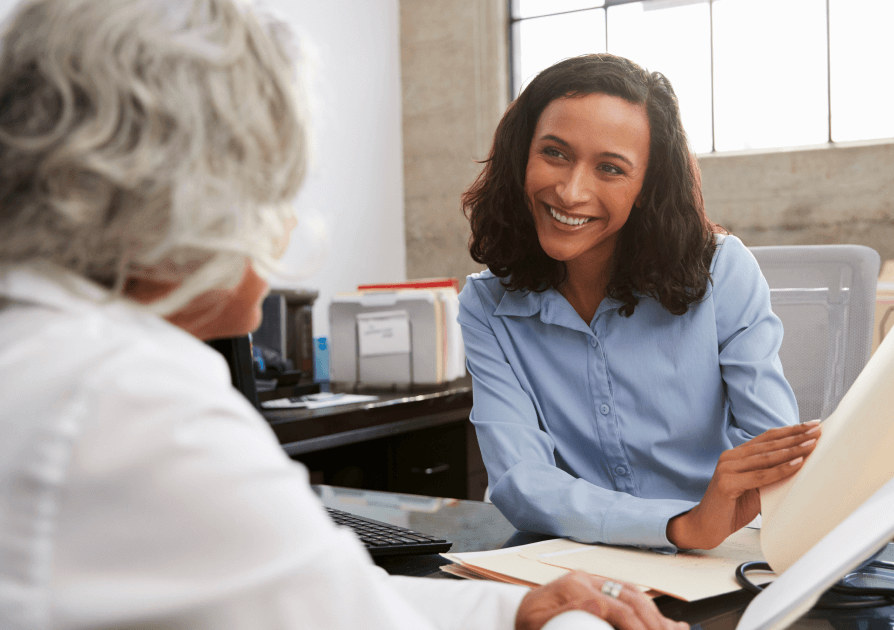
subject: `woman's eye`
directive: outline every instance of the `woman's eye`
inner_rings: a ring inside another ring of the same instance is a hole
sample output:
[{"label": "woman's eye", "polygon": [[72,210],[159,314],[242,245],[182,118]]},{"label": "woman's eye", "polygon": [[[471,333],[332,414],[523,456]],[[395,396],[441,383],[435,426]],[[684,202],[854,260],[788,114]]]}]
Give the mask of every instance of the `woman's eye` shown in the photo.
[{"label": "woman's eye", "polygon": [[617,167],[611,164],[605,164],[600,166],[600,169],[607,173],[615,175],[623,175],[623,171]]},{"label": "woman's eye", "polygon": [[558,150],[552,147],[546,147],[543,152],[548,156],[558,158],[564,158],[564,155]]}]

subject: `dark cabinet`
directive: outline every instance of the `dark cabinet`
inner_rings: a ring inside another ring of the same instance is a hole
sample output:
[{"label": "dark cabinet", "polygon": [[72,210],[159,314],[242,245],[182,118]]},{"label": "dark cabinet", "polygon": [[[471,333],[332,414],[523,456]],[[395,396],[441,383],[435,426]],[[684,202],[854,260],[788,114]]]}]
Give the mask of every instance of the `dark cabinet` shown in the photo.
[{"label": "dark cabinet", "polygon": [[303,462],[309,469],[312,483],[372,490],[382,490],[419,495],[479,500],[483,497],[486,477],[472,426],[465,420],[317,451],[292,455],[293,459]]},{"label": "dark cabinet", "polygon": [[473,426],[469,420],[472,403],[472,388],[467,379],[439,387],[400,392],[373,392],[379,397],[372,402],[320,408],[315,410],[293,409],[264,410],[263,414],[285,450],[292,458],[305,464],[310,471],[311,483],[441,497],[482,500],[487,480]]},{"label": "dark cabinet", "polygon": [[389,444],[388,455],[389,481],[387,489],[394,492],[468,499],[467,478],[466,428],[464,423],[454,423],[394,436]]}]

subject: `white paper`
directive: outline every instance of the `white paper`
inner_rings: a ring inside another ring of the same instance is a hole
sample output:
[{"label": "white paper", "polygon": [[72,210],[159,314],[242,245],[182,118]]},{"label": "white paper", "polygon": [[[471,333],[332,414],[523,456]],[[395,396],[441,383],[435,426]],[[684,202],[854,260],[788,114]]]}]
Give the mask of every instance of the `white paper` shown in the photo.
[{"label": "white paper", "polygon": [[407,311],[400,311],[387,311],[368,313],[361,313],[356,316],[357,322],[359,349],[359,355],[363,357],[400,354],[410,354],[410,331],[409,316]]},{"label": "white paper", "polygon": [[262,402],[261,406],[268,409],[299,408],[315,409],[326,407],[373,401],[378,400],[378,396],[370,395],[340,394],[314,394],[295,398],[283,398]]}]

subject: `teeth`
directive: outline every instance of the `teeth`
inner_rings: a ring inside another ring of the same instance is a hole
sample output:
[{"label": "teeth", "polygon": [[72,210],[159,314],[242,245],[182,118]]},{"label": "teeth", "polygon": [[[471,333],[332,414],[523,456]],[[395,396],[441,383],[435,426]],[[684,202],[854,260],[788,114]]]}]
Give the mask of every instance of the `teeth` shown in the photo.
[{"label": "teeth", "polygon": [[551,216],[562,223],[574,226],[583,224],[588,222],[592,219],[587,218],[574,219],[560,214],[551,207],[547,205]]}]

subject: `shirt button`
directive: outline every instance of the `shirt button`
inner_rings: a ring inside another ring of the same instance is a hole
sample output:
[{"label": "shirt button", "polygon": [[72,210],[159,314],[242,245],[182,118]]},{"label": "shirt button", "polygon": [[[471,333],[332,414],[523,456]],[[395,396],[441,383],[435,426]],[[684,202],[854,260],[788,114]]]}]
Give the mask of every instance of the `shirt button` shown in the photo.
[{"label": "shirt button", "polygon": [[610,411],[610,407],[606,404],[603,404],[600,406],[600,410],[603,415],[607,415]]},{"label": "shirt button", "polygon": [[591,337],[590,340],[590,344],[592,347],[596,347],[597,345],[597,340],[595,337]]},{"label": "shirt button", "polygon": [[615,468],[615,472],[620,476],[624,476],[627,472],[626,468],[622,466],[619,466]]}]

